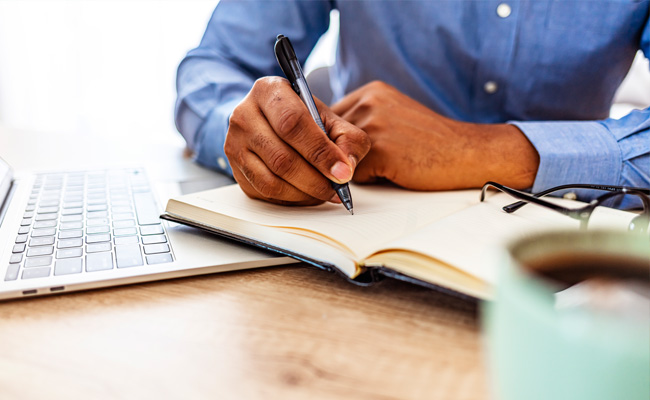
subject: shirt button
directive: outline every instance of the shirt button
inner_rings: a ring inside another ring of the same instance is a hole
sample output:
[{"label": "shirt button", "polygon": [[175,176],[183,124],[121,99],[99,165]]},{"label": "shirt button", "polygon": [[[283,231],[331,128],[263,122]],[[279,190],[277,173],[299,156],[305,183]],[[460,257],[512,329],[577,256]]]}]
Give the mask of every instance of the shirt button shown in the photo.
[{"label": "shirt button", "polygon": [[510,6],[506,3],[502,3],[497,6],[496,12],[499,17],[503,18],[507,18],[511,14],[512,10]]},{"label": "shirt button", "polygon": [[498,90],[498,86],[496,82],[492,81],[487,81],[484,85],[484,91],[489,94],[493,94],[494,93]]},{"label": "shirt button", "polygon": [[223,170],[226,170],[227,168],[227,164],[226,160],[222,157],[218,157],[217,162],[218,166]]}]

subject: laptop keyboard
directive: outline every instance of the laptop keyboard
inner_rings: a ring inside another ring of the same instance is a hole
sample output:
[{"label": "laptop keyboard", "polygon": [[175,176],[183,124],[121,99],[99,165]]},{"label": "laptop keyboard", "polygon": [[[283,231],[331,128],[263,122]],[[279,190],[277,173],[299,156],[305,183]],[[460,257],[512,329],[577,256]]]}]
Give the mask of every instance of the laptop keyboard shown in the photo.
[{"label": "laptop keyboard", "polygon": [[154,199],[144,171],[140,169],[120,169],[115,170],[45,174],[37,175],[15,241],[4,281],[83,273],[172,262],[174,257],[164,228],[160,221]]}]

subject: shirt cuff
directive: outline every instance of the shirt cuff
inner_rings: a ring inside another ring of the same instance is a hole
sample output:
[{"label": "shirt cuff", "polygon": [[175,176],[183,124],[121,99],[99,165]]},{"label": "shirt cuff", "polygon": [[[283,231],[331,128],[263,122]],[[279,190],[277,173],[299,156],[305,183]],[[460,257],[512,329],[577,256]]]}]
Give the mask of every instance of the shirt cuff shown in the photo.
[{"label": "shirt cuff", "polygon": [[229,125],[229,119],[232,112],[239,102],[239,98],[220,104],[214,108],[210,114],[209,113],[199,130],[196,137],[195,158],[197,163],[216,170],[232,177],[233,174],[224,150],[224,144]]},{"label": "shirt cuff", "polygon": [[564,184],[582,183],[601,184],[618,184],[621,172],[622,156],[616,139],[613,135],[605,126],[598,122],[589,121],[581,122],[526,122],[510,121],[509,123],[518,127],[526,136],[536,149],[540,157],[540,163],[532,190],[536,193],[552,187]]}]

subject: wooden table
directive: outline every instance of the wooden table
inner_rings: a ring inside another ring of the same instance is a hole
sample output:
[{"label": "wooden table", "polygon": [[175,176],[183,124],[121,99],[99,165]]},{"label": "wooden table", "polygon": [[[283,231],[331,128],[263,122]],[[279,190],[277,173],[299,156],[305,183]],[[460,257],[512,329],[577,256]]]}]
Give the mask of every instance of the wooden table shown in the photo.
[{"label": "wooden table", "polygon": [[66,398],[74,399],[135,398],[233,399],[254,398],[304,399],[311,398],[373,399],[485,399],[487,388],[475,305],[445,295],[397,281],[385,281],[374,287],[356,287],[336,275],[305,266],[244,271],[0,303],[0,399]]},{"label": "wooden table", "polygon": [[[489,397],[477,305],[400,281],[387,280],[373,287],[358,287],[333,274],[303,265],[219,274],[0,303],[0,399],[24,399],[47,398],[86,399],[144,398],[223,399],[271,398],[288,399],[327,398],[354,399],[481,399]],[[10,136],[0,130],[0,138],[19,152],[11,152],[14,165],[30,135]]]}]

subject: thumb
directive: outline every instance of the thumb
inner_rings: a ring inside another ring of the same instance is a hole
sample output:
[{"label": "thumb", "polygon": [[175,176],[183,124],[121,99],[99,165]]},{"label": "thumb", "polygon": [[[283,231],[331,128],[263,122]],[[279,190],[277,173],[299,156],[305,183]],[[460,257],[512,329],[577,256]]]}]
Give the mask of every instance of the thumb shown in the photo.
[{"label": "thumb", "polygon": [[365,158],[369,151],[371,146],[371,142],[369,137],[366,132],[337,115],[329,108],[319,101],[318,107],[321,112],[321,118],[322,118],[329,137],[335,144],[344,153],[353,172],[361,160]]}]

